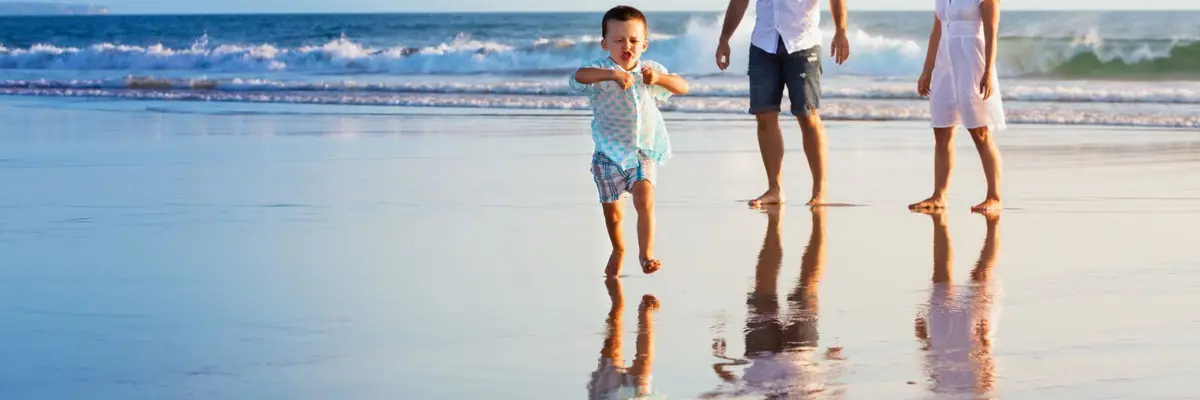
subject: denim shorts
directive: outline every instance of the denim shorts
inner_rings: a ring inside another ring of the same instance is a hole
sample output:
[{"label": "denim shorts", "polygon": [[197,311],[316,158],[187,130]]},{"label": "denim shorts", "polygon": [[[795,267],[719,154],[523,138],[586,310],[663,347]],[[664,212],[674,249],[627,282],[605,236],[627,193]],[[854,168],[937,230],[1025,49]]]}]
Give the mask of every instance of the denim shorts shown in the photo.
[{"label": "denim shorts", "polygon": [[750,84],[750,104],[749,113],[777,112],[781,111],[781,104],[785,85],[788,91],[792,114],[799,116],[809,116],[820,106],[820,77],[822,70],[820,52],[822,46],[815,46],[811,48],[794,52],[789,54],[781,39],[776,54],[772,54],[752,45],[748,59],[748,72]]}]

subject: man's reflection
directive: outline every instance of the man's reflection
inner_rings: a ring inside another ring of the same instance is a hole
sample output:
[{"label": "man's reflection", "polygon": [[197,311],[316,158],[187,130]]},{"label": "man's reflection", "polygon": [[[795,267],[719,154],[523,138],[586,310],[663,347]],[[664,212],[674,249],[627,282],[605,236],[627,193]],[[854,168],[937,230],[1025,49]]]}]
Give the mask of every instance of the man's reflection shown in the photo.
[{"label": "man's reflection", "polygon": [[606,321],[606,331],[597,369],[591,376],[591,380],[588,385],[589,399],[623,399],[640,398],[651,394],[651,372],[653,361],[653,314],[659,310],[659,301],[652,295],[644,295],[638,309],[638,326],[636,344],[637,352],[631,367],[627,367],[622,356],[624,299],[622,287],[618,278],[610,277],[605,282],[611,304]]},{"label": "man's reflection", "polygon": [[[800,277],[787,297],[788,309],[781,312],[778,300],[777,285],[783,258],[781,231],[782,207],[767,208],[768,222],[763,244],[756,267],[754,286],[747,299],[748,311],[745,333],[745,359],[726,357],[724,340],[719,338],[714,341],[714,355],[727,361],[713,365],[718,376],[726,383],[725,387],[703,397],[717,397],[751,395],[790,396],[809,394],[825,390],[818,356],[818,322],[819,306],[818,289],[825,261],[825,212],[823,208],[811,209],[812,225],[808,245],[802,257]],[[745,365],[740,381],[728,368]]]},{"label": "man's reflection", "polygon": [[985,215],[987,233],[977,264],[972,271],[969,285],[956,285],[952,282],[953,270],[953,253],[947,226],[947,216],[942,213],[930,214],[933,223],[934,263],[929,303],[915,321],[916,334],[925,353],[926,370],[932,381],[931,391],[939,394],[982,395],[992,392],[995,380],[995,363],[992,355],[993,337],[998,319],[997,292],[990,278],[999,251],[999,215]]}]

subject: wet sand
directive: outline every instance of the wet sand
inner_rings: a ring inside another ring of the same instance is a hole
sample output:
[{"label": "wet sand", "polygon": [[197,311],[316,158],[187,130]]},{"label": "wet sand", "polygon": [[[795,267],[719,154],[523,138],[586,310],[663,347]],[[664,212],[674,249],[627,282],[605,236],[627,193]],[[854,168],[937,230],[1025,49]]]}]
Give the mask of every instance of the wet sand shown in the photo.
[{"label": "wet sand", "polygon": [[[816,212],[794,205],[767,213],[747,209],[742,201],[760,193],[765,183],[750,119],[671,114],[668,118],[677,157],[658,172],[658,254],[665,268],[650,278],[638,273],[631,250],[620,284],[602,278],[609,250],[588,167],[590,148],[586,117],[578,113],[508,112],[308,106],[1,99],[0,112],[7,124],[0,143],[0,290],[0,399],[84,398],[421,398],[568,399],[612,388],[673,398],[761,398],[784,391],[822,398],[969,398],[979,391],[1006,398],[1195,398],[1191,372],[1200,368],[1199,316],[1200,259],[1193,230],[1200,224],[1200,138],[1192,131],[1015,125],[999,136],[1005,164],[1005,211],[998,222],[967,212],[984,194],[983,177],[970,140],[961,135],[948,212],[942,218],[909,213],[904,205],[928,196],[932,183],[932,135],[921,123],[829,122],[829,200],[850,205]],[[809,183],[797,129],[787,124],[785,176],[792,199],[804,196]]]}]

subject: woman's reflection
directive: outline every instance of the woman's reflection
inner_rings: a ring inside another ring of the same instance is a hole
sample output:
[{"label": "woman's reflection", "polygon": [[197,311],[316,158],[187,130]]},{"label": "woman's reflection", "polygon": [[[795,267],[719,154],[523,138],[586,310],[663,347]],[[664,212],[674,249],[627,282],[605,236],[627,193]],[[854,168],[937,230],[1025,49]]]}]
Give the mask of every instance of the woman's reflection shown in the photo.
[{"label": "woman's reflection", "polygon": [[925,354],[926,370],[932,381],[931,391],[939,394],[984,395],[993,391],[995,379],[995,362],[992,356],[993,336],[998,320],[997,291],[990,279],[999,248],[999,215],[985,215],[987,233],[977,264],[972,271],[969,285],[953,285],[953,253],[947,226],[947,216],[943,213],[934,213],[930,215],[933,223],[934,263],[929,303],[915,321],[916,335],[921,342]]},{"label": "woman's reflection", "polygon": [[[745,333],[745,360],[725,356],[725,341],[720,338],[714,339],[714,355],[726,361],[713,366],[716,373],[725,383],[722,389],[702,396],[717,397],[753,395],[781,396],[785,397],[809,394],[825,390],[818,355],[818,287],[825,261],[825,210],[819,207],[811,209],[812,225],[808,245],[802,257],[800,277],[792,291],[787,295],[788,310],[781,312],[778,300],[777,285],[783,258],[781,231],[782,207],[767,208],[768,222],[763,244],[757,261],[754,285],[747,298],[748,312]],[[729,367],[746,365],[739,380]]]},{"label": "woman's reflection", "polygon": [[652,394],[651,383],[651,372],[653,361],[653,314],[659,310],[659,302],[654,296],[648,294],[642,297],[638,310],[638,326],[636,344],[637,352],[631,367],[626,367],[622,354],[624,296],[621,284],[619,279],[610,277],[605,282],[611,302],[611,306],[606,321],[606,332],[597,369],[591,376],[591,380],[588,385],[589,399],[619,399],[642,398]]}]

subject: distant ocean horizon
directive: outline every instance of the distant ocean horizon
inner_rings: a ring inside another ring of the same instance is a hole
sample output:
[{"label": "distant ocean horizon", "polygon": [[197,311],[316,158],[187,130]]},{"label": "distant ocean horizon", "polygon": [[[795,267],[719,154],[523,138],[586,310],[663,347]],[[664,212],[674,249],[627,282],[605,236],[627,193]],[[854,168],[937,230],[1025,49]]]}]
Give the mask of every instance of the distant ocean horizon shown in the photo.
[{"label": "distant ocean horizon", "polygon": [[[587,104],[566,90],[568,75],[582,62],[599,56],[599,12],[448,12],[313,14],[143,15],[0,17],[0,95],[431,107],[509,108],[583,110]],[[1200,127],[1200,19],[1200,11],[1004,11],[1001,24],[998,68],[1011,121],[1019,123]],[[921,68],[932,12],[910,11],[851,11],[849,20],[852,58],[840,67],[825,59],[824,95],[829,101],[825,114],[837,120],[919,120],[927,117],[925,103],[914,91],[914,81]],[[691,79],[694,91],[664,106],[668,111],[717,114],[745,113],[745,55],[753,22],[749,14],[734,40],[734,65],[726,72],[717,71],[712,56],[722,17],[720,11],[650,12],[651,46],[646,56]],[[826,12],[821,25],[828,42],[833,27]]]}]

